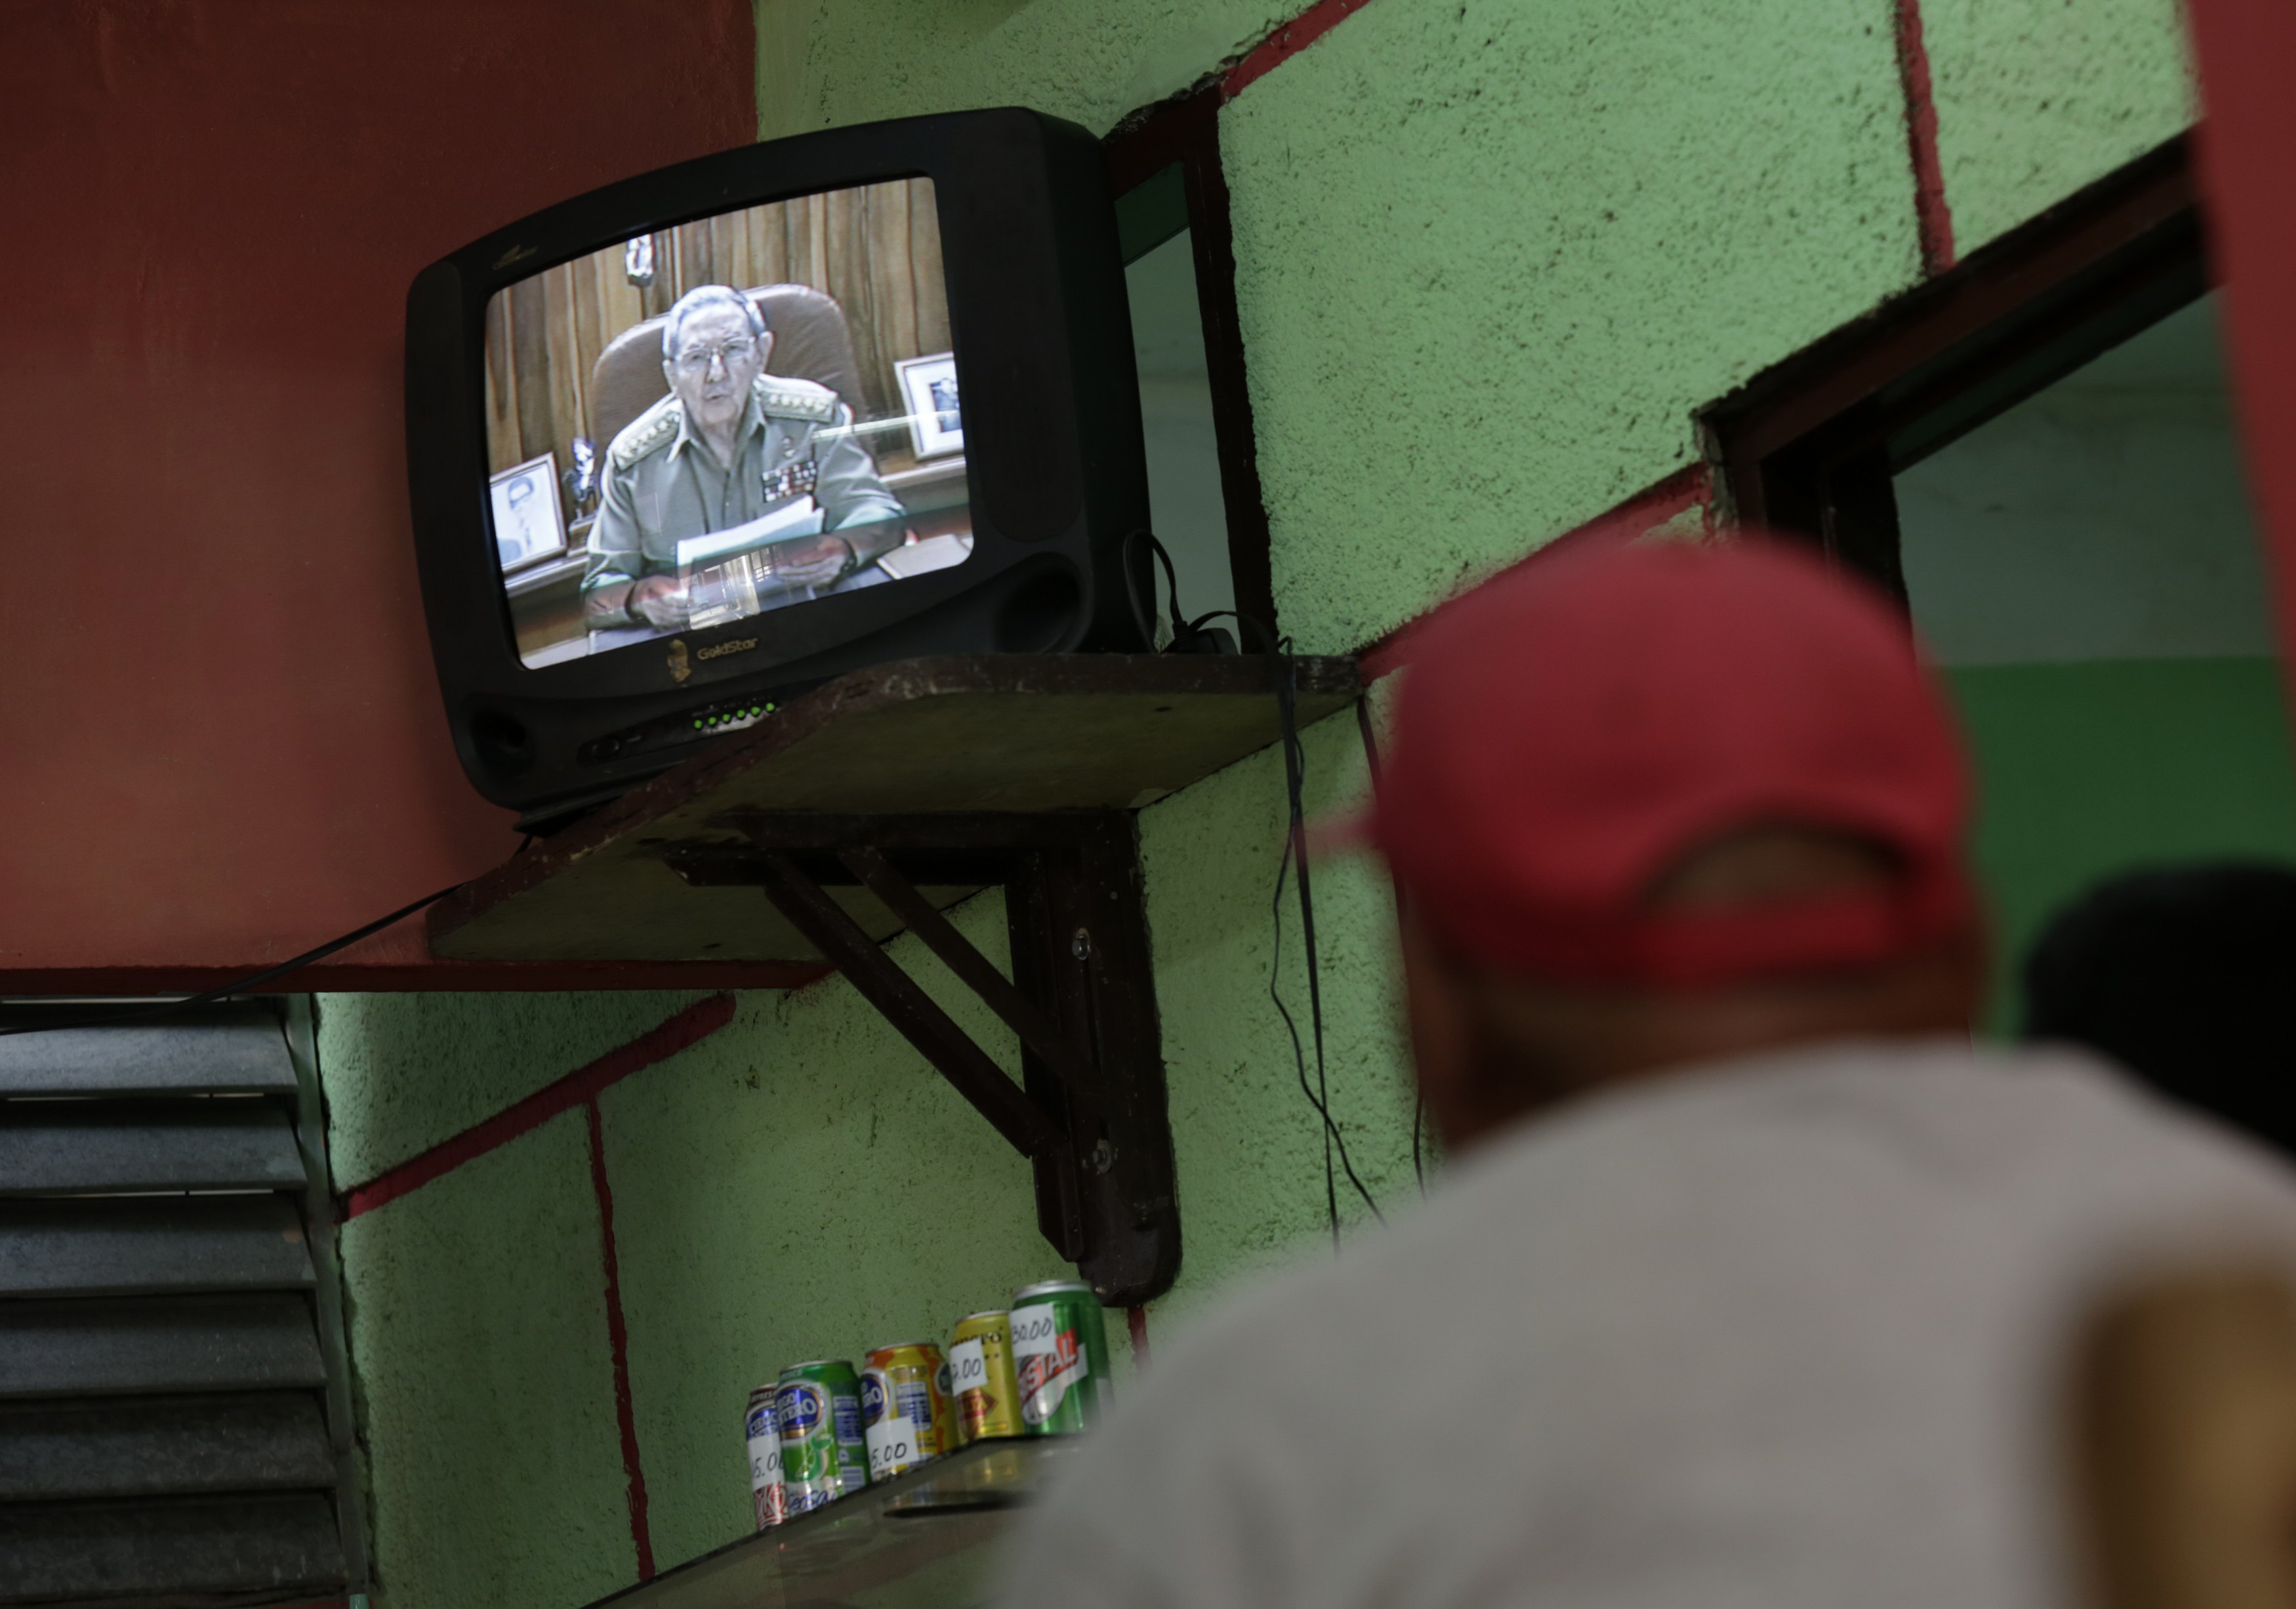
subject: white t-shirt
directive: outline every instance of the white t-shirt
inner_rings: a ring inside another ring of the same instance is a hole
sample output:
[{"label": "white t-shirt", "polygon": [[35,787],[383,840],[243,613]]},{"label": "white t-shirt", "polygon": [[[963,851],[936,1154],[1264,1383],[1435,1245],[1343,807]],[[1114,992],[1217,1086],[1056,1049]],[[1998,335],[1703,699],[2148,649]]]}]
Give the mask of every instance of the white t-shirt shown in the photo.
[{"label": "white t-shirt", "polygon": [[1016,1536],[1003,1602],[1013,1609],[1314,1609],[1570,1605],[1574,1609],[2007,1609],[2066,1602],[2054,1418],[2066,1337],[2102,1282],[2141,1260],[2234,1239],[2296,1247],[2296,1185],[2259,1148],[2156,1103],[2115,1072],[2069,1053],[1991,1055],[1939,1042],[1837,1045],[1685,1072],[1598,1096],[1493,1142],[1456,1165],[1424,1205],[1328,1260],[1276,1277],[1197,1326],[1154,1361]]}]

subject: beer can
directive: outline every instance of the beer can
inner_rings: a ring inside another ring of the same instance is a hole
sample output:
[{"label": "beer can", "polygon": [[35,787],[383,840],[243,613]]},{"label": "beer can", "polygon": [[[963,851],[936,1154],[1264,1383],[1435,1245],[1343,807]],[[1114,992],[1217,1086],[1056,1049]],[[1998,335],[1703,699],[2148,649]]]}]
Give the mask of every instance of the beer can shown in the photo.
[{"label": "beer can", "polygon": [[787,1515],[786,1497],[783,1481],[781,1448],[776,1405],[776,1383],[758,1385],[750,1394],[745,1419],[745,1433],[752,1489],[756,1528],[761,1531],[780,1523]]},{"label": "beer can", "polygon": [[793,1517],[867,1486],[867,1458],[862,1426],[859,1384],[850,1363],[840,1360],[815,1360],[784,1368],[779,1378],[775,1404],[783,1459],[783,1475],[787,1513]]},{"label": "beer can", "polygon": [[965,1442],[992,1437],[1011,1437],[1021,1434],[1008,1313],[1003,1309],[972,1314],[956,1326],[949,1355],[953,1392],[956,1402],[959,1431]]},{"label": "beer can", "polygon": [[862,1406],[871,1480],[887,1478],[955,1449],[954,1416],[948,1396],[948,1370],[936,1344],[916,1342],[891,1344],[867,1353],[861,1381]]},{"label": "beer can", "polygon": [[1050,1281],[1024,1287],[1014,1293],[1009,1319],[1023,1435],[1072,1434],[1097,1424],[1113,1402],[1101,1304],[1088,1285],[1071,1281]]}]

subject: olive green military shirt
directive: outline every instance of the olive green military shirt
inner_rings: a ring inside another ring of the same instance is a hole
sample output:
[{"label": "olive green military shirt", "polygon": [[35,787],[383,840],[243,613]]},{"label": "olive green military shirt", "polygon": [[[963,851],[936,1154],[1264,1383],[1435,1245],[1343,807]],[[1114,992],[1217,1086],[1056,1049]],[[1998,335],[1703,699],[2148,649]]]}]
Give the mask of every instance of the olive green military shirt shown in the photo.
[{"label": "olive green military shirt", "polygon": [[826,532],[904,517],[904,507],[878,476],[872,457],[851,432],[852,412],[830,389],[801,379],[767,374],[758,378],[737,427],[734,463],[721,466],[712,448],[689,430],[676,393],[667,394],[617,434],[608,447],[598,513],[589,536],[583,591],[678,571],[678,543],[748,522],[810,496],[818,504]]}]

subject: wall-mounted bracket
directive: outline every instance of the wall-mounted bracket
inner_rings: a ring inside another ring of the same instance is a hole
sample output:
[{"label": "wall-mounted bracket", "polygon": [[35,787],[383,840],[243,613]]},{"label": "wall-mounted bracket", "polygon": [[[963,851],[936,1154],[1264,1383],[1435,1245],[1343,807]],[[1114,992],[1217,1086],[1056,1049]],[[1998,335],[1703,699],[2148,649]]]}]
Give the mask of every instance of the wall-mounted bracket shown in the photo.
[{"label": "wall-mounted bracket", "polygon": [[[747,842],[673,849],[666,861],[692,887],[754,886],[1026,1158],[1035,1171],[1040,1230],[1109,1305],[1137,1305],[1167,1290],[1177,1270],[1180,1246],[1171,1145],[1133,816],[1121,810],[1023,814],[833,815],[730,812],[715,825],[741,831]],[[1019,1038],[1023,1078],[1017,1084],[826,890],[858,884],[941,960]],[[921,892],[920,886],[1000,885],[1004,889],[1012,973],[1009,979]]]},{"label": "wall-mounted bracket", "polygon": [[[778,962],[813,976],[833,965],[1032,1163],[1044,1233],[1110,1303],[1138,1303],[1168,1287],[1181,1255],[1173,1163],[1133,811],[1277,741],[1283,681],[1301,727],[1349,708],[1363,693],[1352,660],[1218,655],[988,655],[952,656],[874,666],[813,689],[753,729],[699,748],[693,758],[520,854],[431,908],[428,922],[434,954],[474,962]],[[1019,1038],[1023,1076],[1018,1084],[878,947],[901,931],[914,932]],[[939,913],[991,884],[1004,887],[1012,945],[1009,977],[980,954]]]}]

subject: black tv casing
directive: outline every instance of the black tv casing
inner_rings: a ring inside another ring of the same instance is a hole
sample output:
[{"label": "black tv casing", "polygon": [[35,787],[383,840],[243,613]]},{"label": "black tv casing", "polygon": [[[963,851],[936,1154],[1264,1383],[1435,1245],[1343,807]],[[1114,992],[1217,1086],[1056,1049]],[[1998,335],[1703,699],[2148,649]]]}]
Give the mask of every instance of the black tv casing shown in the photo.
[{"label": "black tv casing", "polygon": [[[569,200],[484,238],[422,270],[408,292],[406,365],[408,471],[417,560],[436,668],[458,756],[479,792],[537,823],[603,800],[695,753],[693,743],[648,742],[601,759],[618,734],[668,727],[687,712],[779,698],[868,664],[939,653],[1144,651],[1121,566],[1147,562],[1125,539],[1149,524],[1146,471],[1123,267],[1097,141],[1084,128],[1021,108],[901,119],[797,136],[695,160]],[[483,382],[485,309],[495,293],[542,270],[658,229],[812,193],[922,176],[934,184],[964,429],[974,549],[953,568],[679,635],[685,678],[676,677],[668,638],[534,669],[520,661],[492,533]]]}]

